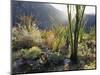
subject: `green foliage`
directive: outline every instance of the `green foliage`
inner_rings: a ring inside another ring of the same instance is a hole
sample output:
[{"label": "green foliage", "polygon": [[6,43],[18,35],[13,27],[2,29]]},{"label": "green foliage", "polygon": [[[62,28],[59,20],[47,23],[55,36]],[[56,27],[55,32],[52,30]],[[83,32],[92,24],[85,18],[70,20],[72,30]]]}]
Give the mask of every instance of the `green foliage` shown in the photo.
[{"label": "green foliage", "polygon": [[96,40],[96,29],[95,24],[93,28],[92,26],[89,33],[89,37],[88,38],[92,40]]},{"label": "green foliage", "polygon": [[18,51],[13,53],[13,60],[24,58],[32,58],[30,59],[38,57],[42,52],[42,50],[38,47],[35,46],[29,49],[22,49]]},{"label": "green foliage", "polygon": [[38,47],[33,47],[29,49],[29,55],[27,56],[35,57],[39,56],[42,52],[42,50]]},{"label": "green foliage", "polygon": [[91,63],[85,65],[84,68],[85,69],[95,69],[96,67],[96,62],[94,60],[93,62],[89,62]]},{"label": "green foliage", "polygon": [[59,51],[59,49],[65,45],[66,41],[67,29],[67,28],[62,25],[57,26],[53,27],[52,31],[54,32],[55,36],[55,38],[53,42],[53,50],[58,51]]}]

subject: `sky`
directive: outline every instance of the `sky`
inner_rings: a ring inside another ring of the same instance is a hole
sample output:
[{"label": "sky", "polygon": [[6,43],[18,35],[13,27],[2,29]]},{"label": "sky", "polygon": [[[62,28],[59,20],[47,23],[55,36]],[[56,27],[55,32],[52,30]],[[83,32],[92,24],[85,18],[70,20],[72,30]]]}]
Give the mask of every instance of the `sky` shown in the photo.
[{"label": "sky", "polygon": [[[63,5],[59,4],[51,4],[52,6],[61,11],[65,13],[67,12],[67,6],[62,4]],[[85,11],[86,14],[95,14],[95,7],[93,6],[86,6]]]}]

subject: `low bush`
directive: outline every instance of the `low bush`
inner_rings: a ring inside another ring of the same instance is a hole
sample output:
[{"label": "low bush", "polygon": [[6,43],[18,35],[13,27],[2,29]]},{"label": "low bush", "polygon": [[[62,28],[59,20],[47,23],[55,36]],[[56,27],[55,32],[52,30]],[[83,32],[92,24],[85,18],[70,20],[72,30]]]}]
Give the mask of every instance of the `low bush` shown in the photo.
[{"label": "low bush", "polygon": [[[26,23],[19,23],[17,27],[13,27],[12,30],[12,46],[13,50],[17,50],[21,49],[30,48],[33,46],[36,46],[42,43],[41,33],[40,32],[38,28],[34,22],[30,22],[33,20],[28,19],[31,21],[26,20]],[[27,26],[26,24],[27,22]]]},{"label": "low bush", "polygon": [[27,58],[32,59],[37,58],[42,52],[42,50],[38,47],[35,46],[29,49],[22,49],[16,52],[13,52],[13,60],[24,58],[29,59]]}]

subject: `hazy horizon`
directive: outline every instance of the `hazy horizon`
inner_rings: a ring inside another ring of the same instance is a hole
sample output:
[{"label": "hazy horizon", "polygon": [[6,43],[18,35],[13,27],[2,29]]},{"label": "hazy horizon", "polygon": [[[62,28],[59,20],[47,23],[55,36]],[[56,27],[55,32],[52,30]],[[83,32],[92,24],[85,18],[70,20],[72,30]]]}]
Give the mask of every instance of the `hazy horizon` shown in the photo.
[{"label": "hazy horizon", "polygon": [[[67,6],[62,4],[49,4],[51,5],[55,8],[65,13],[67,13]],[[85,10],[85,14],[95,14],[95,6],[86,6]],[[74,11],[75,11],[75,9],[71,10]]]}]

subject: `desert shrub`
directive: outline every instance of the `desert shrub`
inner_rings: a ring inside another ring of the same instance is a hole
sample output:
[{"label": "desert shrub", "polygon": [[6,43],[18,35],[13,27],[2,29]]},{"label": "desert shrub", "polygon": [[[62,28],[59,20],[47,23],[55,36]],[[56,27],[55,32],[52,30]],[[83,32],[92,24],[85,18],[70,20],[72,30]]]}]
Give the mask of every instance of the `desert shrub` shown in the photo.
[{"label": "desert shrub", "polygon": [[58,51],[59,51],[59,49],[65,45],[66,41],[66,33],[67,35],[66,31],[66,27],[65,27],[62,25],[58,26],[56,26],[51,30],[53,31],[55,35],[55,39],[54,39],[52,44],[53,48],[53,50]]},{"label": "desert shrub", "polygon": [[27,58],[32,59],[37,58],[42,52],[42,50],[38,47],[35,46],[29,49],[22,49],[16,52],[13,52],[13,60],[24,58],[29,59]]},{"label": "desert shrub", "polygon": [[48,57],[49,60],[52,64],[57,65],[63,65],[63,62],[65,57],[64,56],[60,54],[59,53],[59,56],[57,52],[53,53],[51,53]]},{"label": "desert shrub", "polygon": [[96,29],[95,24],[93,28],[92,26],[89,33],[89,37],[87,37],[91,40],[96,40]]},{"label": "desert shrub", "polygon": [[39,59],[39,55],[40,55],[42,51],[41,50],[39,47],[33,46],[35,47],[33,47],[29,49],[22,49],[15,52],[13,52],[12,56],[13,54],[12,58],[13,57],[12,61],[13,59],[12,67],[13,65],[13,70],[16,72],[28,72],[33,71],[31,72],[35,71],[41,67],[39,64],[39,61],[36,61]]},{"label": "desert shrub", "polygon": [[55,26],[51,28],[53,29],[41,31],[42,39],[44,43],[41,44],[43,44],[47,47],[53,51],[59,51],[59,49],[65,45],[66,41],[66,33],[67,35],[66,31],[66,27],[62,25],[53,25]]},{"label": "desert shrub", "polygon": [[46,41],[48,48],[52,48],[52,44],[54,40],[55,36],[53,32],[52,31],[48,31],[46,34]]},{"label": "desert shrub", "polygon": [[24,58],[29,58],[33,59],[39,56],[41,53],[42,52],[40,48],[35,46],[29,49],[21,49],[21,53],[24,53],[22,54]]},{"label": "desert shrub", "polygon": [[96,64],[94,60],[93,62],[91,62],[87,64],[84,65],[84,69],[95,69],[96,68]]},{"label": "desert shrub", "polygon": [[39,56],[42,52],[42,50],[38,47],[33,47],[29,49],[29,55],[33,57],[35,57]]},{"label": "desert shrub", "polygon": [[57,50],[56,49],[58,45],[58,49],[59,48],[58,44],[60,40],[59,39],[55,39],[53,42],[53,50]]},{"label": "desert shrub", "polygon": [[24,24],[22,20],[22,23],[19,23],[17,27],[13,27],[12,30],[12,41],[13,49],[14,49],[17,50],[15,49],[29,48],[33,46],[41,44],[42,40],[41,38],[41,34],[38,28],[34,22],[30,22],[33,20],[29,19],[28,21],[28,18],[25,22]]},{"label": "desert shrub", "polygon": [[41,44],[43,44],[49,48],[52,49],[52,45],[55,38],[55,36],[54,32],[50,31],[52,30],[46,31],[45,30],[41,32],[43,43]]},{"label": "desert shrub", "polygon": [[64,45],[65,47],[65,39],[61,38],[63,39],[55,38],[55,40],[54,40],[52,45],[53,47],[53,51],[59,51]]},{"label": "desert shrub", "polygon": [[13,42],[14,47],[13,45],[13,47],[15,50],[25,48],[23,49],[28,48],[29,48],[33,46],[34,44],[34,43],[33,39],[29,36],[23,36],[23,38],[21,38],[18,40]]}]

